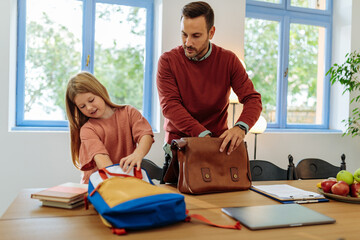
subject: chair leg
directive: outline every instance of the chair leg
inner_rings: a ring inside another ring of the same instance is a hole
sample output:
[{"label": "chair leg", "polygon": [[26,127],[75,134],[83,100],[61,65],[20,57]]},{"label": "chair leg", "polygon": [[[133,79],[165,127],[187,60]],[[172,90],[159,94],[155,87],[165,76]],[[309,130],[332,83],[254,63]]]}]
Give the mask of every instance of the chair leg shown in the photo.
[{"label": "chair leg", "polygon": [[289,154],[288,157],[289,164],[288,167],[288,180],[295,180],[299,179],[297,177],[296,170],[295,166],[293,162],[293,158],[291,154]]},{"label": "chair leg", "polygon": [[164,164],[162,170],[162,176],[160,180],[160,184],[165,184],[164,177],[167,170],[169,166],[171,160],[171,156],[169,154],[165,154],[165,159]]}]

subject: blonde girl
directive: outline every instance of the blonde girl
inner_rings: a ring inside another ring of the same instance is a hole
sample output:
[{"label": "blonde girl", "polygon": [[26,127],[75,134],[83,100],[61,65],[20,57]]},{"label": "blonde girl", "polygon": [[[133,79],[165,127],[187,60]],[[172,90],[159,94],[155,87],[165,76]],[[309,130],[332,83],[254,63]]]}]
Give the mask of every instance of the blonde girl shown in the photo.
[{"label": "blonde girl", "polygon": [[109,95],[105,87],[91,74],[87,72],[80,72],[69,80],[66,93],[66,110],[69,123],[71,140],[71,152],[73,164],[83,172],[81,183],[87,183],[91,174],[99,169],[118,163],[128,173],[135,167],[140,170],[140,165],[143,158],[149,151],[153,142],[153,133],[150,125],[140,112],[130,105],[118,105],[111,102]]}]

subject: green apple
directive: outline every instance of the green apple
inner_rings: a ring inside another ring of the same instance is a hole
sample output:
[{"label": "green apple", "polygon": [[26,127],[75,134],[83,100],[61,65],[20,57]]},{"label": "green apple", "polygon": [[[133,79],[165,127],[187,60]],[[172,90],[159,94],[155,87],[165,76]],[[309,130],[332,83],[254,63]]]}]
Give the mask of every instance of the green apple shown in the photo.
[{"label": "green apple", "polygon": [[360,168],[358,168],[354,173],[354,178],[359,184],[360,182]]},{"label": "green apple", "polygon": [[336,177],[337,181],[343,181],[347,183],[349,185],[353,184],[354,178],[351,172],[350,172],[346,170],[342,170],[338,172]]}]

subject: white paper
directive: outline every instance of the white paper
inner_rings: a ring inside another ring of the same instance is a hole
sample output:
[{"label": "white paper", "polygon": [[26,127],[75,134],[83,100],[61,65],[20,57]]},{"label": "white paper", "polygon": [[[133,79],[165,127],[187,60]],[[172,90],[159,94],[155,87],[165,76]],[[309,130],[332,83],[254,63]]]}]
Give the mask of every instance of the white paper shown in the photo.
[{"label": "white paper", "polygon": [[260,185],[252,186],[255,188],[270,195],[276,196],[277,198],[284,199],[306,199],[316,198],[320,198],[324,197],[320,194],[314,192],[308,191],[303,190],[289,185],[287,184],[277,184],[273,185]]}]

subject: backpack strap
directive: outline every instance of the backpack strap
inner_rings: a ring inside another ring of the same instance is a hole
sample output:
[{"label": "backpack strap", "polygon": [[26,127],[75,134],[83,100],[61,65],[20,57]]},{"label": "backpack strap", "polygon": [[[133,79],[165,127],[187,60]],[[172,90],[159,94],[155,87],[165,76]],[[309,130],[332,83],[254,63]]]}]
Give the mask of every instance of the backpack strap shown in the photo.
[{"label": "backpack strap", "polygon": [[89,209],[88,196],[87,195],[88,194],[84,195],[84,206],[87,211]]},{"label": "backpack strap", "polygon": [[[190,214],[192,215],[187,215],[187,217],[185,219],[186,223],[187,222],[191,221],[191,218],[193,218],[203,222],[209,225],[216,227],[228,229],[234,229],[241,230],[241,225],[239,221],[236,222],[235,225],[222,225],[216,224],[212,222],[203,216],[198,214]],[[186,214],[188,214],[188,210],[186,210]]]},{"label": "backpack strap", "polygon": [[[241,230],[241,226],[239,221],[237,221],[235,225],[219,225],[212,222],[201,215],[197,214],[190,214],[192,215],[187,215],[186,219],[185,217],[185,222],[190,222],[192,217],[203,222],[209,225],[216,227],[228,229],[234,229]],[[123,235],[127,234],[126,230],[123,228],[118,228],[112,227],[111,229],[113,234],[119,235]],[[186,213],[188,213],[188,210],[186,210]]]},{"label": "backpack strap", "polygon": [[126,230],[122,228],[120,229],[121,228],[116,228],[112,227],[111,229],[113,234],[119,235],[123,235],[127,234]]},{"label": "backpack strap", "polygon": [[98,172],[100,176],[103,181],[107,179],[108,179],[108,177],[105,171],[104,172],[105,167],[104,169],[99,169]]},{"label": "backpack strap", "polygon": [[107,179],[108,177],[107,175],[113,176],[128,177],[135,177],[141,179],[143,178],[142,173],[140,168],[140,170],[136,170],[135,166],[133,169],[134,171],[134,176],[126,174],[117,173],[113,173],[108,170],[109,169],[103,168],[98,170],[98,171],[100,175],[103,180]]}]

